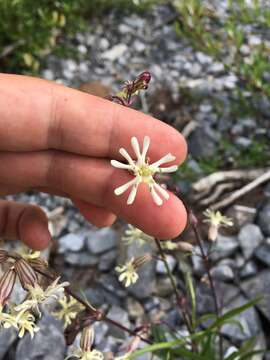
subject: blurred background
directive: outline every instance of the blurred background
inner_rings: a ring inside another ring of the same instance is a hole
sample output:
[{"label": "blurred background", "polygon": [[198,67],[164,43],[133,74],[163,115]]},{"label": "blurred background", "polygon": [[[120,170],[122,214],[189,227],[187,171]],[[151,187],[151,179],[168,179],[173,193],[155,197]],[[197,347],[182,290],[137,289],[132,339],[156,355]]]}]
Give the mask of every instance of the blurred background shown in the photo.
[{"label": "blurred background", "polygon": [[[140,95],[134,107],[168,123],[184,133],[189,145],[189,157],[174,176],[163,180],[193,206],[199,218],[203,210],[210,206],[220,210],[234,219],[234,228],[219,235],[212,269],[226,307],[239,305],[263,292],[267,300],[257,309],[253,308],[243,313],[239,320],[243,325],[243,333],[232,323],[224,330],[228,348],[256,336],[256,346],[268,347],[270,322],[270,178],[261,178],[270,168],[270,1],[260,0],[41,0],[0,0],[0,71],[37,76],[104,97],[117,92],[126,80],[134,80],[142,71],[149,70],[152,78],[148,91]],[[48,214],[55,243],[45,254],[56,269],[84,289],[87,299],[98,306],[107,305],[111,317],[129,324],[140,324],[150,318],[155,321],[162,319],[172,326],[181,329],[182,321],[170,300],[171,290],[162,262],[145,266],[139,283],[127,290],[118,283],[114,269],[117,258],[122,260],[145,252],[148,245],[124,245],[119,241],[127,225],[120,221],[112,228],[97,229],[87,223],[67,199],[30,192],[10,197],[17,200],[39,204]],[[50,330],[35,338],[32,343],[27,336],[17,344],[13,331],[0,332],[0,359],[62,359],[66,350],[59,325],[45,316],[44,323]],[[187,265],[181,254],[169,254],[170,267],[181,283],[184,262],[197,279],[198,310],[202,315],[213,308],[207,286],[200,281],[204,274],[200,257],[192,254]],[[99,323],[95,343],[101,350],[114,351],[126,340],[126,334]],[[188,230],[179,239],[193,242],[192,236]],[[240,190],[240,196],[234,198],[234,193]],[[264,355],[257,355],[256,360],[262,360]],[[140,359],[151,359],[146,355]]]}]

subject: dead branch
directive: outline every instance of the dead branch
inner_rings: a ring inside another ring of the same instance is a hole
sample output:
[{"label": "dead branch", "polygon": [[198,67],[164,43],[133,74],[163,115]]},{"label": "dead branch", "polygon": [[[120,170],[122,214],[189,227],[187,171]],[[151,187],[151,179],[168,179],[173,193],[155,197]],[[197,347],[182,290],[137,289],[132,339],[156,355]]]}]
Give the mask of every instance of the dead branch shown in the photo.
[{"label": "dead branch", "polygon": [[225,191],[234,189],[236,186],[236,184],[231,182],[229,183],[224,183],[217,185],[216,189],[214,191],[209,197],[205,198],[200,201],[200,205],[207,206],[217,200]]},{"label": "dead branch", "polygon": [[229,196],[210,207],[214,210],[217,210],[225,207],[229,205],[239,198],[251,191],[260,185],[268,181],[270,181],[270,171],[268,168],[268,171],[261,175],[251,182],[240,189],[235,191],[229,195]]},{"label": "dead branch", "polygon": [[199,126],[198,122],[197,122],[193,120],[192,120],[183,128],[182,133],[182,135],[186,138],[188,138],[193,131]]},{"label": "dead branch", "polygon": [[245,181],[251,181],[259,177],[267,172],[270,168],[260,168],[262,169],[242,170],[238,170],[222,171],[216,172],[199,180],[192,185],[193,190],[197,192],[209,192],[212,188],[212,187],[221,182],[225,182],[237,180]]}]

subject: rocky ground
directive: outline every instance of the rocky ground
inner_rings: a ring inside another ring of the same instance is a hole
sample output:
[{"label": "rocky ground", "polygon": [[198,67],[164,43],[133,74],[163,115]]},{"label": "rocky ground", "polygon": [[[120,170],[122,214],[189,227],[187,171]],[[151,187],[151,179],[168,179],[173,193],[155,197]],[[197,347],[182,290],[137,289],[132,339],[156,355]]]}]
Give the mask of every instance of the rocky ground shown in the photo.
[{"label": "rocky ground", "polygon": [[[118,15],[113,13],[96,22],[86,33],[78,34],[71,45],[77,49],[78,59],[60,59],[54,56],[48,56],[42,77],[76,87],[90,81],[98,81],[116,91],[124,80],[132,79],[147,68],[154,78],[146,95],[141,98],[139,105],[143,111],[155,114],[180,129],[192,118],[200,125],[188,140],[193,157],[189,161],[189,166],[200,175],[203,171],[196,159],[197,155],[212,156],[215,152],[223,132],[231,131],[233,144],[245,150],[250,146],[250,133],[270,138],[270,128],[250,117],[236,123],[225,106],[222,114],[218,113],[213,102],[209,100],[213,94],[227,104],[238,80],[234,74],[228,74],[221,63],[217,63],[210,57],[189,47],[186,41],[177,36],[170,21],[172,14],[169,7],[158,7],[150,14],[125,16],[120,19]],[[157,322],[164,321],[179,332],[183,331],[183,323],[172,301],[172,290],[162,262],[158,261],[142,267],[140,282],[126,290],[118,281],[114,268],[116,263],[128,257],[155,251],[150,243],[141,247],[135,244],[125,246],[121,240],[126,225],[120,221],[112,228],[96,229],[85,221],[68,200],[43,194],[30,193],[12,197],[18,200],[38,204],[52,216],[51,227],[55,240],[50,252],[50,263],[67,278],[84,290],[86,296],[91,303],[109,310],[110,317],[129,326],[139,325],[150,319]],[[260,294],[264,294],[264,299],[257,307],[246,311],[238,318],[243,328],[242,333],[235,324],[227,324],[223,329],[227,348],[239,345],[242,341],[254,336],[258,337],[256,347],[269,348],[270,305],[270,187],[266,185],[260,192],[259,198],[241,206],[235,204],[227,211],[233,218],[235,225],[231,232],[219,235],[212,257],[213,266],[212,273],[216,281],[218,293],[226,309],[238,306]],[[28,336],[18,342],[13,330],[1,330],[0,335],[0,359],[33,360],[63,360],[66,348],[60,323],[46,314],[41,321],[41,329],[32,342]],[[197,280],[198,313],[202,314],[213,311],[213,304],[207,284],[199,281],[205,273],[201,258],[194,253],[189,263]],[[127,334],[103,323],[97,325],[95,343],[97,348],[103,351],[116,351],[121,345],[126,344]],[[182,287],[184,267],[181,253],[173,253],[167,257],[171,268]],[[200,103],[187,103],[178,87],[204,95]],[[150,355],[145,355],[140,359],[151,359]],[[263,356],[257,355],[256,360],[261,360]],[[188,238],[188,233],[181,238]]]}]

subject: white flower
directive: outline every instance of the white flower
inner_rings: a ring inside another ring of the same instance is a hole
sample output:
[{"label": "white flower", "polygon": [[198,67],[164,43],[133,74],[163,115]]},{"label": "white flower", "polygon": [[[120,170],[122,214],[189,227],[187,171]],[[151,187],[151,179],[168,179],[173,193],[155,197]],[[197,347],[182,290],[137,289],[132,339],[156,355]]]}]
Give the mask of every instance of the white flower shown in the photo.
[{"label": "white flower", "polygon": [[127,287],[131,285],[132,284],[136,283],[139,278],[139,276],[136,270],[137,270],[135,266],[134,265],[134,258],[131,258],[131,260],[125,263],[127,264],[119,266],[118,266],[114,269],[121,274],[118,276],[119,281],[124,283],[125,287]]},{"label": "white flower", "polygon": [[24,335],[27,330],[30,334],[31,338],[33,338],[35,333],[39,331],[39,327],[36,326],[35,321],[35,317],[30,312],[26,311],[21,311],[17,314],[16,319],[16,326],[19,331],[19,335],[18,333],[19,338],[22,338]]},{"label": "white flower", "polygon": [[145,135],[143,142],[143,148],[141,152],[137,137],[131,137],[131,144],[137,158],[137,161],[133,160],[126,150],[124,148],[120,148],[119,153],[127,160],[128,164],[120,162],[116,160],[111,160],[111,165],[117,168],[129,170],[135,177],[135,178],[122,185],[114,190],[115,195],[121,195],[131,187],[127,202],[128,206],[134,202],[137,192],[139,184],[144,183],[148,185],[150,192],[155,203],[159,206],[163,204],[163,199],[168,200],[169,196],[168,192],[163,187],[156,183],[153,177],[157,173],[169,173],[177,171],[177,165],[173,165],[168,167],[159,167],[164,164],[173,161],[177,158],[170,153],[166,155],[159,160],[151,164],[148,163],[146,156],[150,143],[150,138]]},{"label": "white flower", "polygon": [[222,215],[220,211],[215,211],[208,209],[203,212],[203,213],[206,218],[204,221],[204,222],[208,222],[216,226],[233,226],[233,222],[232,219],[223,215]]},{"label": "white flower", "polygon": [[30,286],[31,285],[27,286],[28,294],[28,298],[24,302],[17,306],[16,306],[15,310],[19,312],[24,310],[24,311],[32,309],[36,310],[39,315],[41,315],[39,308],[39,305],[44,305],[48,304],[52,300],[57,300],[61,298],[64,294],[64,288],[70,284],[67,282],[63,282],[65,283],[58,284],[59,278],[58,278],[44,290],[37,283],[34,287]]},{"label": "white flower", "polygon": [[52,315],[58,319],[63,320],[64,322],[64,326],[65,328],[72,323],[72,320],[75,319],[79,311],[83,310],[84,308],[77,300],[72,297],[69,297],[63,296],[58,302],[61,307],[62,308],[52,313]]},{"label": "white flower", "polygon": [[122,237],[122,241],[123,241],[128,245],[134,242],[136,242],[139,246],[143,246],[146,242],[152,241],[154,238],[149,235],[145,234],[144,232],[137,228],[129,224],[128,227],[128,229],[126,229],[124,235],[126,235]]},{"label": "white flower", "polygon": [[215,212],[215,211],[208,209],[203,213],[206,218],[204,222],[210,223],[210,226],[208,232],[208,239],[211,241],[216,241],[218,235],[218,231],[221,226],[226,227],[233,226],[233,222],[232,219],[222,215],[220,211]]}]

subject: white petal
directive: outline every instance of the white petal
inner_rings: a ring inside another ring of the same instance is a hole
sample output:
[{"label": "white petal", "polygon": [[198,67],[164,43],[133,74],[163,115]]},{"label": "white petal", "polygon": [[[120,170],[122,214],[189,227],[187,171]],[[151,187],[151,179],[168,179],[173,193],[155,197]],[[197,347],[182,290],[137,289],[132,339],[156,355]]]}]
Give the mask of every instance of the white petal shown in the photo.
[{"label": "white petal", "polygon": [[168,200],[169,198],[169,194],[163,187],[156,183],[153,184],[153,185],[156,190],[162,195],[164,199]]},{"label": "white petal", "polygon": [[127,202],[128,205],[131,205],[134,201],[136,196],[139,183],[138,182],[134,185],[133,185],[132,189],[129,195]]},{"label": "white petal", "polygon": [[114,191],[115,195],[120,195],[122,194],[129,188],[137,182],[137,178],[135,178],[117,188]]},{"label": "white petal", "polygon": [[141,158],[140,147],[138,141],[136,137],[132,137],[131,140],[131,144],[135,153],[139,163],[141,164]]},{"label": "white petal", "polygon": [[169,162],[173,161],[177,158],[170,153],[168,153],[168,154],[164,156],[159,160],[154,163],[151,164],[151,168],[152,166],[154,167],[158,167],[163,164]]},{"label": "white petal", "polygon": [[173,165],[169,167],[167,167],[157,168],[156,172],[163,173],[171,173],[177,171],[178,167],[177,165]]},{"label": "white petal", "polygon": [[150,192],[154,201],[157,204],[155,205],[161,206],[163,203],[162,199],[160,197],[157,193],[153,186],[150,188]]},{"label": "white petal", "polygon": [[142,153],[141,158],[142,156],[142,161],[145,162],[146,154],[149,148],[150,142],[150,138],[149,136],[145,136],[144,138],[143,145]]},{"label": "white petal", "polygon": [[124,148],[120,148],[119,151],[120,154],[127,160],[130,165],[133,165],[134,163],[134,162],[128,153]]},{"label": "white petal", "polygon": [[120,162],[116,160],[111,160],[111,165],[116,168],[125,169],[132,170],[131,167],[131,165],[129,164],[125,164]]}]

